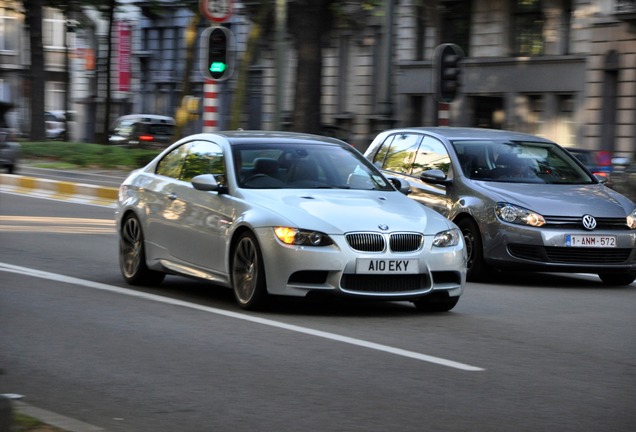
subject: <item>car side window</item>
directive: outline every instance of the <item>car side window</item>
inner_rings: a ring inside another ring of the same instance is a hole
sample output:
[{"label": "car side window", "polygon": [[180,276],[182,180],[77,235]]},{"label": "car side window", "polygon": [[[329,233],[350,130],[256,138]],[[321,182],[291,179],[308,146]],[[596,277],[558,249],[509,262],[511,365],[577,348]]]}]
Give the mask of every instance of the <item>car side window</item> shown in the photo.
[{"label": "car side window", "polygon": [[226,184],[226,173],[223,152],[220,146],[214,143],[206,141],[197,141],[192,143],[189,147],[187,154],[183,160],[183,168],[180,173],[179,180],[190,182],[194,177],[204,174],[211,174],[215,175],[217,182],[222,185]]},{"label": "car side window", "polygon": [[178,179],[180,176],[183,163],[191,143],[187,143],[174,149],[160,160],[157,166],[156,174]]},{"label": "car side window", "polygon": [[426,135],[422,140],[417,151],[417,154],[414,159],[411,175],[419,177],[422,172],[429,170],[441,170],[447,176],[449,175],[450,165],[450,157],[444,145],[435,138]]},{"label": "car side window", "polygon": [[407,175],[411,173],[412,166],[415,159],[420,142],[423,136],[419,134],[402,133],[394,135],[385,141],[386,145],[381,148],[376,159],[379,162],[383,160],[381,168],[390,171]]}]

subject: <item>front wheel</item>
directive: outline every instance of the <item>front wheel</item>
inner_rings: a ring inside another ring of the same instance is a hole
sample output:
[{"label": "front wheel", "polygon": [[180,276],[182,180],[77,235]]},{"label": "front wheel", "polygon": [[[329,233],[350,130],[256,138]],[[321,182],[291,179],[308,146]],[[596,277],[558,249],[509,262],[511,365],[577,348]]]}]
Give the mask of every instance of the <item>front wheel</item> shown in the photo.
[{"label": "front wheel", "polygon": [[599,273],[598,275],[601,280],[605,285],[612,286],[624,286],[629,285],[636,280],[636,272],[627,272],[625,273]]},{"label": "front wheel", "polygon": [[467,255],[467,280],[475,282],[484,280],[488,272],[488,267],[484,260],[482,238],[478,227],[476,223],[470,219],[463,219],[456,222],[462,233],[464,238]]},{"label": "front wheel", "polygon": [[125,280],[132,285],[156,285],[161,283],[165,277],[164,273],[151,270],[147,267],[146,260],[143,234],[140,222],[135,215],[129,214],[125,218],[121,226],[119,244],[119,258],[120,270]]},{"label": "front wheel", "polygon": [[231,266],[232,285],[236,301],[240,307],[250,310],[261,309],[266,303],[268,299],[265,278],[265,271],[260,249],[256,239],[252,233],[246,232],[241,235],[236,244],[233,250]]}]

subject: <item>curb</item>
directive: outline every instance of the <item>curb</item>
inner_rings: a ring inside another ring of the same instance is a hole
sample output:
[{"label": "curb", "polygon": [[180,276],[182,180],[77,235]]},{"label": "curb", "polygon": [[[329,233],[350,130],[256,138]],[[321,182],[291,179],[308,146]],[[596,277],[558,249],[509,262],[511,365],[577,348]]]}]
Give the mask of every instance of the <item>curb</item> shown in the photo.
[{"label": "curb", "polygon": [[37,419],[46,424],[63,430],[67,432],[106,432],[105,429],[92,425],[80,420],[68,417],[46,410],[32,406],[20,401],[12,401],[16,411],[20,413]]},{"label": "curb", "polygon": [[0,190],[18,194],[27,194],[41,196],[53,199],[64,200],[83,203],[103,206],[114,207],[118,196],[118,188],[99,186],[94,185],[29,177],[12,174],[0,174]]}]

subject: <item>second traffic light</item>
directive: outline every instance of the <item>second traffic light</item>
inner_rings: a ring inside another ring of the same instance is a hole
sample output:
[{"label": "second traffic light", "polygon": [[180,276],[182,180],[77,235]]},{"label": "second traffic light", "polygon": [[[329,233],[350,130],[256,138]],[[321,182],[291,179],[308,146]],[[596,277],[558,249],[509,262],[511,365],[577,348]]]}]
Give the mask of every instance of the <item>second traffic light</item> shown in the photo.
[{"label": "second traffic light", "polygon": [[220,81],[226,80],[232,75],[233,71],[234,52],[233,47],[233,34],[229,28],[218,26],[205,29],[201,36],[200,47],[201,45],[201,71],[204,76],[213,80]]},{"label": "second traffic light", "polygon": [[461,62],[464,58],[464,54],[460,47],[454,44],[448,43],[437,46],[434,55],[434,76],[435,82],[434,86],[438,100],[442,102],[452,102],[458,94],[461,82]]}]

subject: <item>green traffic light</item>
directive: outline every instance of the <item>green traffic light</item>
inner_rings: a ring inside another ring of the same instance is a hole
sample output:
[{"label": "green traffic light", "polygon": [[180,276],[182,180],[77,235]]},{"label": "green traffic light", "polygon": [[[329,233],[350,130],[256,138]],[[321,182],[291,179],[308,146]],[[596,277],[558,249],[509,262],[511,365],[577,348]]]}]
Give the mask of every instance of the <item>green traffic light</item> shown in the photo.
[{"label": "green traffic light", "polygon": [[226,70],[227,66],[226,63],[222,62],[213,62],[210,66],[209,71],[215,73],[222,73]]}]

